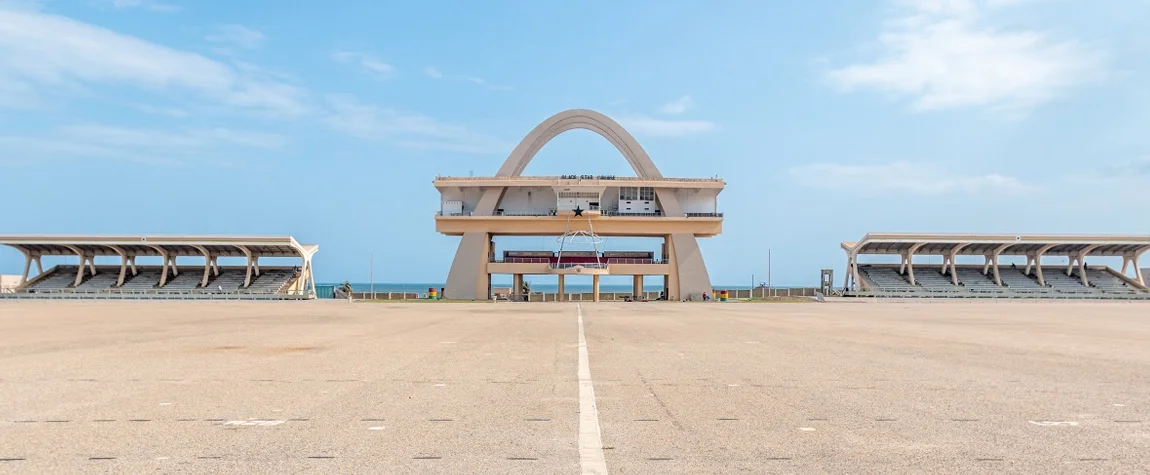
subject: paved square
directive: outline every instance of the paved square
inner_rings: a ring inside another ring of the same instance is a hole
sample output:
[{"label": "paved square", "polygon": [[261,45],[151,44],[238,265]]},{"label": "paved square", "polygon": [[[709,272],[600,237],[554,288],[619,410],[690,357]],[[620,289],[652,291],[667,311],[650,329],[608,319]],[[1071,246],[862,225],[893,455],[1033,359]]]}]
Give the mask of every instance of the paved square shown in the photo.
[{"label": "paved square", "polygon": [[0,302],[0,473],[284,473],[591,473],[602,468],[611,473],[883,473],[898,472],[1141,473],[1150,463],[1150,305],[1137,303],[1059,302],[948,302],[784,304],[710,303],[351,304],[341,301],[289,302],[19,302]]}]

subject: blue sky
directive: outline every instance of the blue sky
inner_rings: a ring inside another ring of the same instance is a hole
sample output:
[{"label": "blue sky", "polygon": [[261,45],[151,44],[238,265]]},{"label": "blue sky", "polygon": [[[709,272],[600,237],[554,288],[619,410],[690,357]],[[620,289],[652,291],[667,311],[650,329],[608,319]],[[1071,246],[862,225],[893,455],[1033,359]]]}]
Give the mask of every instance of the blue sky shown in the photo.
[{"label": "blue sky", "polygon": [[[873,231],[1052,233],[1150,233],[1150,207],[1145,206],[1150,173],[1150,4],[1144,1],[955,0],[655,2],[275,2],[198,2],[171,0],[0,1],[0,191],[6,199],[0,234],[65,233],[118,234],[287,234],[322,247],[315,265],[319,281],[367,280],[367,255],[375,253],[376,281],[442,282],[459,239],[435,234],[432,213],[439,207],[434,175],[491,175],[522,136],[552,113],[571,108],[591,108],[615,117],[635,135],[667,176],[721,176],[728,181],[719,206],[726,214],[723,236],[701,241],[714,284],[739,284],[766,273],[766,249],[772,249],[775,285],[817,284],[820,267],[845,268],[840,243]],[[526,174],[633,173],[610,144],[590,132],[574,131],[558,137],[538,155]],[[17,273],[23,263],[18,252],[2,249],[0,272]]]}]

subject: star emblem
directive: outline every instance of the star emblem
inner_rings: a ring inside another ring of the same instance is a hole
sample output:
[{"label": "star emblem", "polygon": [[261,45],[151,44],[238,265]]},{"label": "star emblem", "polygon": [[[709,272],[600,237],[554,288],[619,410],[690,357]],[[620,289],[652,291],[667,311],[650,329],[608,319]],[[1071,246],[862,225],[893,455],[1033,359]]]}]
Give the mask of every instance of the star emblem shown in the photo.
[{"label": "star emblem", "polygon": [[578,205],[574,208],[573,213],[574,211],[574,216],[581,216],[583,211]]}]

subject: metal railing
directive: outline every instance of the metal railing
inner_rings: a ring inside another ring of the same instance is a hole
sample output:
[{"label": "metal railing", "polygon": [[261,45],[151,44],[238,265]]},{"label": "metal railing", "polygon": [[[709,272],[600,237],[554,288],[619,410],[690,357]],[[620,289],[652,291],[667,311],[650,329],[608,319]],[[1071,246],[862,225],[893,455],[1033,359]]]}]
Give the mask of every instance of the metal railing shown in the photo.
[{"label": "metal railing", "polygon": [[549,263],[551,259],[543,257],[506,257],[504,258],[493,258],[488,262],[497,263]]},{"label": "metal railing", "polygon": [[607,268],[607,264],[603,263],[553,263],[549,266],[553,269],[567,269],[569,268],[580,267],[592,269],[603,269]]},{"label": "metal railing", "polygon": [[661,259],[645,258],[607,258],[607,264],[662,264],[664,263]]},{"label": "metal railing", "polygon": [[[511,211],[482,212],[466,211],[458,213],[445,213],[441,211],[436,211],[435,216],[479,216],[483,217],[500,216],[523,216],[532,217],[557,216],[557,210],[552,209],[547,211],[537,210]],[[611,217],[668,217],[660,211],[654,212],[622,212],[615,210],[602,210],[593,208],[586,211],[600,211],[600,216]],[[716,217],[720,218],[724,216],[723,212],[707,213],[690,212],[692,213],[685,213],[685,217]]]}]

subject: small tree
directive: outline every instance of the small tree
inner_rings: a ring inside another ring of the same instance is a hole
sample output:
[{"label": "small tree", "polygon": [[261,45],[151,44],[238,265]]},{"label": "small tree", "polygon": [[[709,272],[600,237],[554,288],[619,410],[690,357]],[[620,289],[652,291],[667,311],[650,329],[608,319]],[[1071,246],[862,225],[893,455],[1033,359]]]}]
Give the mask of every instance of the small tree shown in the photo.
[{"label": "small tree", "polygon": [[521,286],[521,292],[524,297],[524,301],[529,301],[529,297],[531,290],[530,283],[523,278]]},{"label": "small tree", "polygon": [[351,284],[349,281],[345,281],[337,288],[341,293],[349,298],[351,298],[352,293],[353,289]]}]

